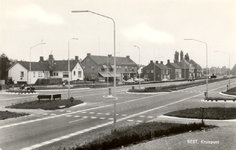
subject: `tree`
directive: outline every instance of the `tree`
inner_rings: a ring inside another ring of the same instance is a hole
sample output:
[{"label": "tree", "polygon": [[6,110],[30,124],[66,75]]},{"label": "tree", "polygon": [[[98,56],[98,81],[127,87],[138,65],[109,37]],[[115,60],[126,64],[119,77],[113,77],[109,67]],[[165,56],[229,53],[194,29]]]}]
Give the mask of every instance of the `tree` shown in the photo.
[{"label": "tree", "polygon": [[180,56],[180,60],[183,60],[183,55],[184,55],[182,50],[181,49]]},{"label": "tree", "polygon": [[5,80],[8,78],[8,74],[7,69],[11,66],[11,62],[8,58],[3,52],[0,57],[0,79]]},{"label": "tree", "polygon": [[174,63],[178,63],[179,61],[179,52],[175,51],[174,58]]},{"label": "tree", "polygon": [[185,56],[185,60],[189,61],[190,59],[188,53],[186,53]]},{"label": "tree", "polygon": [[236,64],[235,64],[231,71],[232,74],[236,74]]}]

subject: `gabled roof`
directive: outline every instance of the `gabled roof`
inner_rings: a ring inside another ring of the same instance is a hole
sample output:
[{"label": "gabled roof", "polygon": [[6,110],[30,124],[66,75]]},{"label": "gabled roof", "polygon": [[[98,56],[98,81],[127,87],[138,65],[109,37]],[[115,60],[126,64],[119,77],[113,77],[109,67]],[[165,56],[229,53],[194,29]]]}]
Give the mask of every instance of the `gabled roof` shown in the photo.
[{"label": "gabled roof", "polygon": [[[112,56],[101,56],[89,55],[91,56],[87,56],[83,61],[88,57],[89,57],[98,65],[102,65],[107,64],[107,60],[110,65],[114,65],[114,57]],[[125,57],[116,57],[116,65],[137,65],[134,61],[129,58]]]},{"label": "gabled roof", "polygon": [[191,59],[189,62],[194,65],[194,67],[198,69],[202,69],[200,65],[195,62],[195,61]]},{"label": "gabled roof", "polygon": [[172,69],[168,67],[161,63],[155,63],[155,67],[156,66],[161,69]]},{"label": "gabled roof", "polygon": [[195,69],[195,67],[187,61],[184,59],[182,60],[177,64],[182,68],[180,69]]},{"label": "gabled roof", "polygon": [[[50,71],[49,66],[49,62],[47,61],[41,61],[39,62],[31,62],[31,71]],[[54,62],[53,71],[68,71],[68,61],[66,60],[55,60]],[[24,67],[25,69],[30,70],[30,66],[29,68],[30,62],[24,61],[17,61],[16,63],[9,68],[8,69],[8,70],[18,63]],[[74,68],[77,64],[78,63],[80,62],[75,60],[70,60],[70,71],[74,69]]]},{"label": "gabled roof", "polygon": [[[68,71],[68,60],[58,60],[54,61],[54,63],[53,70],[56,71]],[[71,60],[70,61],[70,71],[74,69],[74,68],[78,62],[79,61]]]},{"label": "gabled roof", "polygon": [[170,65],[174,68],[177,69],[181,69],[181,67],[176,63],[169,63],[166,65]]}]

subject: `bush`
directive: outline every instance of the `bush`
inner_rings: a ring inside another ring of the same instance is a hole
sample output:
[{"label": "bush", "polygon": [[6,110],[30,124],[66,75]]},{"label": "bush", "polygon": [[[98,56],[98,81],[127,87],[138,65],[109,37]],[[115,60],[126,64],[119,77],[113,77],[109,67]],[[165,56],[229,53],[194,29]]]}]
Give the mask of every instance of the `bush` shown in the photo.
[{"label": "bush", "polygon": [[128,145],[131,144],[137,143],[142,141],[147,140],[165,135],[169,135],[186,132],[190,130],[194,131],[195,130],[201,130],[203,126],[204,127],[214,127],[212,126],[207,126],[203,124],[196,123],[190,124],[184,124],[166,123],[151,122],[147,123],[144,123],[134,126],[123,127],[115,130],[110,133],[112,134],[109,134],[103,137],[90,142],[84,145],[73,148],[70,150],[91,150],[98,149],[106,150]]}]

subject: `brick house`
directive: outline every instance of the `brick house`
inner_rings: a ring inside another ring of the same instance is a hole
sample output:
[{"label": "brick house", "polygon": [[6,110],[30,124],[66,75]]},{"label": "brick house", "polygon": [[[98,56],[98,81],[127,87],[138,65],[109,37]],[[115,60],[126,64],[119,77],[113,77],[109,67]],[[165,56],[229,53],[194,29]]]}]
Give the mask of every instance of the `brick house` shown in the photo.
[{"label": "brick house", "polygon": [[184,59],[182,60],[179,62],[178,63],[178,64],[181,68],[182,72],[181,75],[182,73],[182,78],[186,79],[195,78],[195,74],[194,71],[195,67],[187,61]]},{"label": "brick house", "polygon": [[152,81],[163,81],[161,80],[165,79],[169,80],[170,78],[170,76],[171,68],[168,67],[163,64],[163,62],[162,60],[159,64],[157,60],[155,63],[151,60],[149,64],[143,68],[143,74],[145,78],[149,78]]},{"label": "brick house", "polygon": [[203,75],[203,71],[200,65],[195,62],[194,60],[190,60],[189,63],[193,65],[195,69],[194,70],[195,78],[201,78]]},{"label": "brick house", "polygon": [[171,70],[170,75],[170,79],[174,79],[177,80],[182,78],[182,74],[181,67],[176,63],[171,63],[170,60],[167,60],[167,62],[166,66],[170,68]]},{"label": "brick house", "polygon": [[[87,56],[83,59],[81,63],[83,68],[86,79],[89,80],[101,81],[104,82],[108,80],[111,81],[113,81],[115,75],[114,74],[114,58],[112,55],[104,56],[98,56],[92,55],[89,53],[87,53]],[[136,63],[132,60],[131,60],[129,56],[125,56],[127,57],[116,57],[116,76],[117,80],[121,81],[125,78],[131,78],[135,76],[137,72],[138,67]]]},{"label": "brick house", "polygon": [[48,60],[44,60],[44,59],[41,55],[39,62],[31,62],[31,72],[30,69],[30,62],[26,61],[18,61],[6,70],[8,70],[8,77],[17,82],[18,83],[23,83],[34,84],[37,80],[44,79],[48,79],[57,78],[62,80],[60,81],[68,80],[69,78],[69,73],[71,78],[70,80],[83,80],[84,76],[83,74],[83,70],[77,56],[75,56],[75,60],[70,60],[70,70],[68,74],[68,60],[54,60],[53,55],[49,55],[49,56]]}]

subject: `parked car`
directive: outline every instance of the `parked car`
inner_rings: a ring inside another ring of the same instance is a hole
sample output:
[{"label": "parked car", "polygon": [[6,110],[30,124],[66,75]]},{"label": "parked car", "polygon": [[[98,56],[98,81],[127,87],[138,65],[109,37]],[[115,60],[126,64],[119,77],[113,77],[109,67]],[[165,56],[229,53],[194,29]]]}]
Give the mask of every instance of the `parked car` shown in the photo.
[{"label": "parked car", "polygon": [[144,81],[149,81],[150,79],[146,77],[144,77]]},{"label": "parked car", "polygon": [[214,79],[218,77],[214,74],[213,74],[209,77],[212,79]]},{"label": "parked car", "polygon": [[137,82],[144,82],[144,79],[142,78],[135,78],[134,81]]},{"label": "parked car", "polygon": [[126,84],[134,84],[135,82],[133,78],[131,78],[125,81],[123,82]]}]

